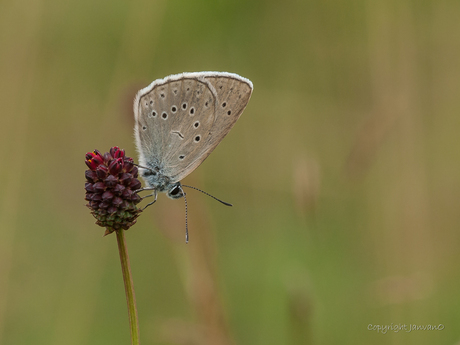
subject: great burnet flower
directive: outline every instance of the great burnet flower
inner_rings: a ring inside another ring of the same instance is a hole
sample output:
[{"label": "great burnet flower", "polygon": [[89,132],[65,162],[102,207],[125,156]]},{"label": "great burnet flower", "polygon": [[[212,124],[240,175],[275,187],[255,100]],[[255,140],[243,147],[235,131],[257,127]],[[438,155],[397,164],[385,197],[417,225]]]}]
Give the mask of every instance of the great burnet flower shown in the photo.
[{"label": "great burnet flower", "polygon": [[112,147],[109,152],[102,154],[97,150],[87,153],[85,162],[89,169],[85,171],[86,182],[85,184],[87,207],[91,209],[93,215],[97,220],[95,223],[107,229],[105,235],[109,234],[116,230],[121,229],[127,230],[136,223],[136,219],[139,215],[141,211],[136,205],[141,201],[141,197],[135,192],[142,186],[138,178],[138,169],[133,163],[133,159],[129,157],[125,156],[125,151],[117,147]]}]

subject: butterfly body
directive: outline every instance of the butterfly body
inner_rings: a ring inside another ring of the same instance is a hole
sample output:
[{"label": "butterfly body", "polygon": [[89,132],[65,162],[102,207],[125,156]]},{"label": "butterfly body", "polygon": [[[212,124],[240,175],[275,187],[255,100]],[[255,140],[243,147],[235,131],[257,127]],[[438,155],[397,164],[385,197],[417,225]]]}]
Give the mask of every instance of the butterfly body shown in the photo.
[{"label": "butterfly body", "polygon": [[140,173],[149,188],[156,192],[164,192],[173,199],[183,197],[180,181],[198,167],[209,155],[228,133],[243,112],[250,98],[253,88],[252,83],[247,79],[235,74],[223,72],[198,72],[173,75],[155,81],[137,93],[134,103],[135,126],[134,131],[139,158]]}]

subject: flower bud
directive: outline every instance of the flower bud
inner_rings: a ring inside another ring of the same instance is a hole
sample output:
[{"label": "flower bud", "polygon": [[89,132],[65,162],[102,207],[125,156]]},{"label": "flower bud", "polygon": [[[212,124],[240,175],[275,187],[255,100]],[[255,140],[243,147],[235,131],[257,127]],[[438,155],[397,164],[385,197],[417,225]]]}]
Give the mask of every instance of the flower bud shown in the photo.
[{"label": "flower bud", "polygon": [[108,172],[108,168],[104,165],[100,165],[96,168],[96,172],[98,179],[103,179],[107,176]]},{"label": "flower bud", "polygon": [[133,190],[128,188],[125,188],[122,193],[122,198],[131,200],[131,195],[133,194]]},{"label": "flower bud", "polygon": [[109,171],[111,175],[118,175],[118,173],[120,173],[123,167],[123,161],[121,158],[117,158],[117,159],[112,160],[110,164],[109,165]]},{"label": "flower bud", "polygon": [[120,178],[120,182],[124,185],[127,186],[131,183],[132,177],[133,176],[129,173],[123,173]]},{"label": "flower bud", "polygon": [[105,180],[104,178],[104,182],[108,188],[112,188],[116,186],[118,181],[118,178],[112,175],[109,175]]},{"label": "flower bud", "polygon": [[126,189],[126,187],[121,184],[117,184],[114,188],[113,191],[116,195],[120,195],[121,194],[126,190],[130,191],[132,190]]},{"label": "flower bud", "polygon": [[110,200],[114,198],[114,194],[110,191],[107,191],[102,194],[102,200]]},{"label": "flower bud", "polygon": [[97,173],[94,171],[90,170],[86,170],[85,173],[85,178],[90,182],[96,182],[97,178],[98,180]]},{"label": "flower bud", "polygon": [[119,197],[115,197],[112,202],[112,204],[116,207],[120,206],[122,203],[123,201],[124,200]]},{"label": "flower bud", "polygon": [[113,158],[107,151],[103,156],[104,162],[106,164]]},{"label": "flower bud", "polygon": [[94,190],[93,185],[94,184],[87,182],[85,184],[85,189],[86,191],[91,193],[95,192],[95,188]]},{"label": "flower bud", "polygon": [[96,202],[102,201],[102,194],[99,194],[93,193],[91,199],[93,201],[98,201]]},{"label": "flower bud", "polygon": [[133,189],[131,190],[136,190],[140,188],[141,186],[141,184],[139,180],[133,178],[130,183],[129,188]]},{"label": "flower bud", "polygon": [[115,151],[113,156],[115,157],[113,158],[124,158],[125,154],[125,151],[121,149],[119,149]]},{"label": "flower bud", "polygon": [[101,192],[105,190],[106,188],[105,184],[102,182],[95,182],[97,183],[93,184],[93,188],[94,188],[96,192]]},{"label": "flower bud", "polygon": [[123,171],[127,173],[131,172],[133,170],[134,166],[133,162],[131,161],[133,160],[129,160],[125,159],[124,162],[124,167]]},{"label": "flower bud", "polygon": [[117,158],[119,157],[115,157],[115,151],[116,153],[119,149],[120,150],[118,146],[114,146],[116,147],[112,147],[109,152],[111,153],[109,154],[113,157],[111,158]]}]

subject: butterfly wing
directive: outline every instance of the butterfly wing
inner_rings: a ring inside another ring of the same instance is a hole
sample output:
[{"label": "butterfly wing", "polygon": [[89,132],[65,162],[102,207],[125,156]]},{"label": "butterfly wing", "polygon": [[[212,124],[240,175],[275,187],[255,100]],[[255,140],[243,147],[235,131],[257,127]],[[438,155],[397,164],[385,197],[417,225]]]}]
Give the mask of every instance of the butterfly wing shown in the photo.
[{"label": "butterfly wing", "polygon": [[212,93],[206,83],[199,81],[195,78],[188,78],[178,75],[155,81],[137,94],[135,101],[135,134],[137,146],[140,156],[140,164],[148,167],[159,166],[162,170],[162,174],[169,177],[175,170],[186,167],[197,153],[204,141],[199,141],[193,146],[193,117],[199,114],[199,126],[204,129],[209,129],[213,121],[214,111],[214,103],[208,100],[213,98]]},{"label": "butterfly wing", "polygon": [[199,72],[197,73],[186,73],[170,76],[154,82],[137,94],[134,105],[135,119],[135,137],[141,165],[158,166],[162,174],[170,178],[172,182],[180,181],[198,167],[220,142],[230,130],[241,115],[248,102],[252,92],[252,82],[235,74],[218,72]]},{"label": "butterfly wing", "polygon": [[209,155],[228,133],[239,118],[247,105],[251,96],[253,88],[250,81],[235,74],[214,72],[203,72],[199,74],[207,83],[214,97],[214,113],[212,125],[209,129],[207,127],[202,129],[201,134],[205,139],[197,154],[184,169],[179,169],[171,176],[174,181],[180,181],[199,166]]}]

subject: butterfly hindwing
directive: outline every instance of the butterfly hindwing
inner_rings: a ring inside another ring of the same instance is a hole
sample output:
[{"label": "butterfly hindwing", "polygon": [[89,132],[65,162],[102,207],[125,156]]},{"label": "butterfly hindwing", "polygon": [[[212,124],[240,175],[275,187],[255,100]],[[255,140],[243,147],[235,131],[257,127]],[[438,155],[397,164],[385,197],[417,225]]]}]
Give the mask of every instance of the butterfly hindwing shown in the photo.
[{"label": "butterfly hindwing", "polygon": [[171,176],[174,181],[180,181],[202,163],[229,132],[241,115],[249,101],[252,91],[252,84],[239,76],[226,73],[210,74],[204,77],[209,84],[209,88],[213,91],[215,105],[214,122],[209,130],[209,134],[200,150],[193,161],[187,166],[183,170],[179,170],[177,174]]}]

